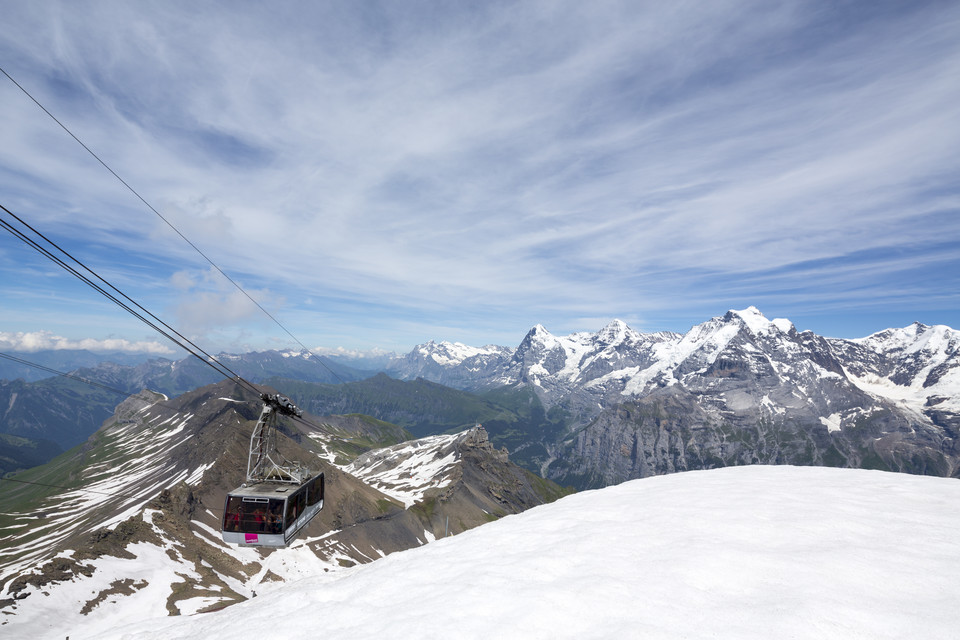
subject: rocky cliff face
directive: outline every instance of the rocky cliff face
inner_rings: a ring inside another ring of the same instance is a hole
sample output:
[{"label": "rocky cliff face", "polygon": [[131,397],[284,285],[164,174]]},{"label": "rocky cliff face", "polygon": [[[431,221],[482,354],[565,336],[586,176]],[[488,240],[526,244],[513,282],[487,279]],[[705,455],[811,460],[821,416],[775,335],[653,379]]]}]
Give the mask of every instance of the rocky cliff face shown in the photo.
[{"label": "rocky cliff face", "polygon": [[816,465],[878,469],[944,476],[957,476],[960,456],[956,441],[934,425],[908,423],[898,414],[879,408],[867,418],[848,422],[844,427],[831,430],[829,426],[812,421],[780,420],[754,415],[704,409],[698,397],[678,387],[667,387],[652,392],[637,400],[623,402],[605,410],[590,424],[577,430],[557,447],[558,453],[549,470],[550,477],[558,482],[583,487],[601,487],[636,478],[688,470],[752,464]]}]

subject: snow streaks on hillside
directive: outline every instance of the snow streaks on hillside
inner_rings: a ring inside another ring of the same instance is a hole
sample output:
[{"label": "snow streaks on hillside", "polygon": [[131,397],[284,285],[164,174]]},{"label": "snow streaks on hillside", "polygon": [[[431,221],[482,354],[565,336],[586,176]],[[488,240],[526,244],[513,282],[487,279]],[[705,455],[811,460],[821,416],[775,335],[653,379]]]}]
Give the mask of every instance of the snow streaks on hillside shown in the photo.
[{"label": "snow streaks on hillside", "polygon": [[365,454],[343,469],[392,498],[402,503],[408,508],[422,499],[426,490],[445,487],[450,481],[449,474],[456,464],[459,456],[455,445],[465,434],[457,434],[446,436],[434,436],[411,441]]}]

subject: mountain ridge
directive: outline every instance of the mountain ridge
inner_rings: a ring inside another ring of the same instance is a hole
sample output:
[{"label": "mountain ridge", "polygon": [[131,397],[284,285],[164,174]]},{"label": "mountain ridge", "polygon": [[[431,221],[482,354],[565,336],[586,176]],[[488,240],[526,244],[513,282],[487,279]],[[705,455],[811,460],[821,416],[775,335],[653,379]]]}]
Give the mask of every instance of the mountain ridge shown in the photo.
[{"label": "mountain ridge", "polygon": [[[480,389],[493,379],[508,387],[533,389],[548,411],[558,407],[572,417],[560,438],[548,443],[542,473],[562,483],[594,477],[586,486],[598,487],[655,472],[758,462],[867,466],[958,477],[960,468],[960,333],[946,326],[915,323],[901,329],[888,329],[857,340],[825,338],[810,331],[799,332],[789,319],[768,320],[757,308],[749,307],[712,318],[683,333],[640,334],[617,320],[597,332],[554,336],[540,324],[530,330],[509,360],[473,376]],[[784,447],[742,453],[726,442],[734,434],[755,433],[753,447],[769,438],[786,438]],[[649,437],[637,438],[644,428],[635,416],[661,412],[665,406],[671,409],[661,417]],[[619,451],[632,463],[624,470],[616,457]],[[665,450],[653,443],[672,441]],[[678,431],[662,431],[663,423]],[[588,443],[607,442],[598,449]],[[455,379],[449,371],[443,379]]]},{"label": "mountain ridge", "polygon": [[[84,446],[66,453],[49,463],[5,481],[0,499],[0,612],[0,625],[37,615],[49,598],[69,597],[64,616],[109,615],[113,604],[127,598],[160,600],[170,614],[211,610],[248,599],[306,571],[332,572],[435,540],[560,497],[566,492],[511,463],[504,451],[494,449],[479,424],[459,434],[408,441],[402,428],[357,416],[309,416],[310,423],[283,424],[277,439],[282,454],[325,472],[327,489],[324,508],[289,549],[265,550],[232,547],[220,541],[219,524],[225,494],[243,482],[251,430],[259,415],[259,398],[225,380],[172,399],[149,391],[125,400]],[[403,471],[392,483],[370,460],[388,460]],[[137,575],[138,562],[160,563],[164,569],[157,575]],[[350,465],[369,450],[367,461]]]}]

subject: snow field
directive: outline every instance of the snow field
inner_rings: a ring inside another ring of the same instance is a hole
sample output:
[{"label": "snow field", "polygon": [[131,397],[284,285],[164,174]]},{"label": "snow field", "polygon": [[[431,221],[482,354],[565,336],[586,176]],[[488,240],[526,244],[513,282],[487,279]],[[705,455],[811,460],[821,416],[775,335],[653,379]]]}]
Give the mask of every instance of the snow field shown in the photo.
[{"label": "snow field", "polygon": [[601,490],[581,493],[434,543],[332,575],[305,578],[222,612],[192,617],[156,619],[91,635],[78,631],[70,637],[178,639],[215,636],[240,619],[247,637],[276,637],[278,620],[289,620],[326,638],[576,638],[640,637],[645,638],[955,638],[960,625],[959,543],[955,534],[960,526],[960,481],[862,470],[755,466],[691,472],[637,480]]}]

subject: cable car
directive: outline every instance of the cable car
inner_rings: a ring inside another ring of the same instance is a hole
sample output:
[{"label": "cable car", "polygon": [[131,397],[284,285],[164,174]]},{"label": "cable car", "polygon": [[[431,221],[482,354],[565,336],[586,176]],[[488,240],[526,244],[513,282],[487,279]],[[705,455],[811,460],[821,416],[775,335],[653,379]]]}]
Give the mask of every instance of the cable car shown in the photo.
[{"label": "cable car", "polygon": [[246,482],[226,495],[220,533],[225,542],[243,546],[286,547],[323,507],[324,495],[324,473],[313,475],[299,463],[292,463],[283,458],[276,447],[276,423],[280,415],[302,416],[301,411],[283,396],[262,394],[263,410],[251,438]]}]

